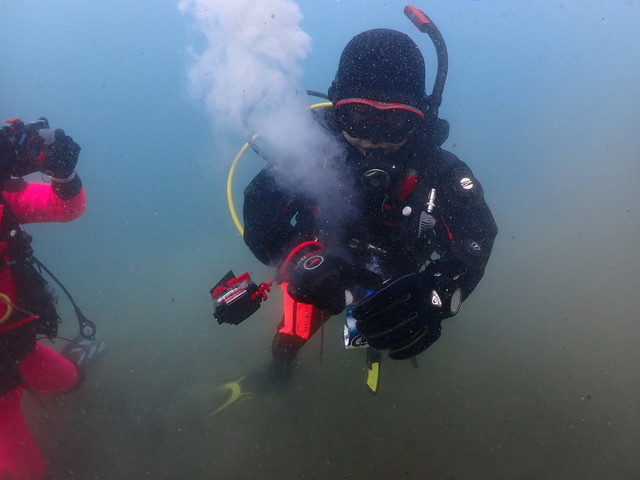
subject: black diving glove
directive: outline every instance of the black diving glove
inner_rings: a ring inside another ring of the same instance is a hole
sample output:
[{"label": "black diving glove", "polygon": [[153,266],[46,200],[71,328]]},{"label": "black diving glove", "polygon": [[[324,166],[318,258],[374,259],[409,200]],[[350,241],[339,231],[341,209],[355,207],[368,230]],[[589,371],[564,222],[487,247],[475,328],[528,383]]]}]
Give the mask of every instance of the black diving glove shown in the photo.
[{"label": "black diving glove", "polygon": [[63,181],[73,179],[81,148],[71,137],[66,135],[63,129],[40,129],[39,134],[43,139],[46,145],[46,155],[39,166],[38,170],[56,180]]},{"label": "black diving glove", "polygon": [[461,303],[461,290],[452,279],[443,275],[435,267],[416,274],[410,274],[396,279],[362,301],[353,310],[353,316],[357,321],[356,326],[373,348],[389,350],[389,356],[393,359],[407,359],[415,356],[425,350],[440,337],[441,321],[456,314]]},{"label": "black diving glove", "polygon": [[381,280],[379,276],[367,270],[353,266],[345,260],[335,255],[327,253],[319,243],[307,241],[308,245],[289,258],[281,271],[283,279],[288,282],[287,291],[291,297],[300,302],[310,304],[334,314],[341,312],[345,307],[345,291],[348,286],[356,284],[366,287],[372,287],[380,284]]}]

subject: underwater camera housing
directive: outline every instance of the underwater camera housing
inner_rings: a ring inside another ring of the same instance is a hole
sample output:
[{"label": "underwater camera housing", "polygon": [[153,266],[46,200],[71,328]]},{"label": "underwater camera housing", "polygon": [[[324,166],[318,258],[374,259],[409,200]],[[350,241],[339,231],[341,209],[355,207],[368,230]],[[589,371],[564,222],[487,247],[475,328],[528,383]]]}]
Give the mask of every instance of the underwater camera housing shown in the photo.
[{"label": "underwater camera housing", "polygon": [[8,126],[0,127],[0,143],[10,145],[17,156],[17,163],[12,164],[15,171],[11,172],[14,176],[23,176],[37,171],[39,165],[45,158],[47,151],[47,146],[44,138],[40,136],[40,130],[49,128],[49,124],[46,118],[42,117],[33,122],[25,123],[19,119],[15,119],[7,120]]},{"label": "underwater camera housing", "polygon": [[236,277],[231,270],[209,291],[214,302],[214,310],[213,314],[219,324],[226,323],[237,325],[257,311],[266,295],[265,291],[269,291],[269,284],[256,285],[247,272]]}]

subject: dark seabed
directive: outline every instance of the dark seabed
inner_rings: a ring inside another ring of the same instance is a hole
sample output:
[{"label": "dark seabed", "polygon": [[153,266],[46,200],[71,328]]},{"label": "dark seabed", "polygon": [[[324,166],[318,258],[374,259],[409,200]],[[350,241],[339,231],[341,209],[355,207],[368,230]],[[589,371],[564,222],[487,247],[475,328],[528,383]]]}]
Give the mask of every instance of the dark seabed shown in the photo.
[{"label": "dark seabed", "polygon": [[[213,417],[218,385],[267,363],[280,300],[276,291],[258,313],[238,327],[215,324],[207,291],[229,268],[265,281],[272,274],[252,257],[228,216],[225,194],[226,171],[243,140],[240,135],[224,139],[214,133],[203,102],[187,96],[188,47],[194,40],[192,20],[171,1],[152,10],[120,0],[104,5],[76,1],[54,8],[45,1],[14,3],[0,0],[0,43],[6,66],[0,84],[4,117],[36,118],[45,114],[84,146],[79,167],[89,198],[86,215],[67,225],[29,225],[39,257],[64,281],[109,348],[88,371],[84,387],[66,396],[28,398],[24,407],[56,480],[87,479],[416,479],[457,480],[494,479],[640,479],[640,415],[640,340],[639,315],[640,161],[639,112],[640,5],[636,1],[585,2],[437,0],[420,6],[438,23],[449,47],[450,73],[441,113],[453,126],[446,147],[468,162],[480,179],[501,230],[484,279],[456,317],[445,321],[442,338],[418,359],[418,369],[407,362],[383,361],[380,393],[375,397],[366,390],[364,352],[342,348],[342,318],[336,317],[303,350],[293,384],[284,390],[242,399],[236,406]],[[370,2],[335,2],[322,8],[308,1],[298,2],[314,46],[303,66],[305,88],[327,90],[342,46],[354,33],[380,26],[402,29],[419,41],[433,73],[433,49],[402,16],[402,2],[364,8]],[[235,178],[235,198],[240,203],[242,189],[261,166],[260,158],[247,154]],[[63,337],[76,335],[72,308],[62,299]],[[15,38],[23,38],[23,49],[13,48]]]}]

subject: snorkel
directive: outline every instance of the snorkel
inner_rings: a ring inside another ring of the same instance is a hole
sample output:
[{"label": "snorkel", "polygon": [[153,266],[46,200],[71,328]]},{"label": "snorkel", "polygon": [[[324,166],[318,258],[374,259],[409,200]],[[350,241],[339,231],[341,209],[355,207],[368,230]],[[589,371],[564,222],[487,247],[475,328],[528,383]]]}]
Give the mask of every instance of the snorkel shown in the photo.
[{"label": "snorkel", "polygon": [[431,120],[431,124],[435,123],[438,116],[438,110],[442,101],[442,96],[447,75],[448,69],[448,55],[446,45],[440,31],[430,18],[423,12],[415,7],[409,5],[404,8],[404,13],[415,26],[422,32],[427,34],[430,38],[435,48],[437,57],[437,71],[433,87],[432,92],[429,98],[429,108],[425,113]]}]

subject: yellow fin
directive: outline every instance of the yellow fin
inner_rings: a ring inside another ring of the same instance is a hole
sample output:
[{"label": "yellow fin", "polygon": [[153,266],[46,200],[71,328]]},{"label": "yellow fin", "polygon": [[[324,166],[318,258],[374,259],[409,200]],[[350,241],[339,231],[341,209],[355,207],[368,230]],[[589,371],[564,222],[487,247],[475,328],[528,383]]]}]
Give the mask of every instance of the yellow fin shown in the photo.
[{"label": "yellow fin", "polygon": [[242,375],[242,377],[235,381],[224,384],[219,387],[219,390],[230,390],[230,395],[228,399],[220,406],[209,414],[207,416],[214,416],[236,402],[243,397],[248,396],[252,396],[253,394],[249,392],[242,392],[240,382],[246,377]]}]

